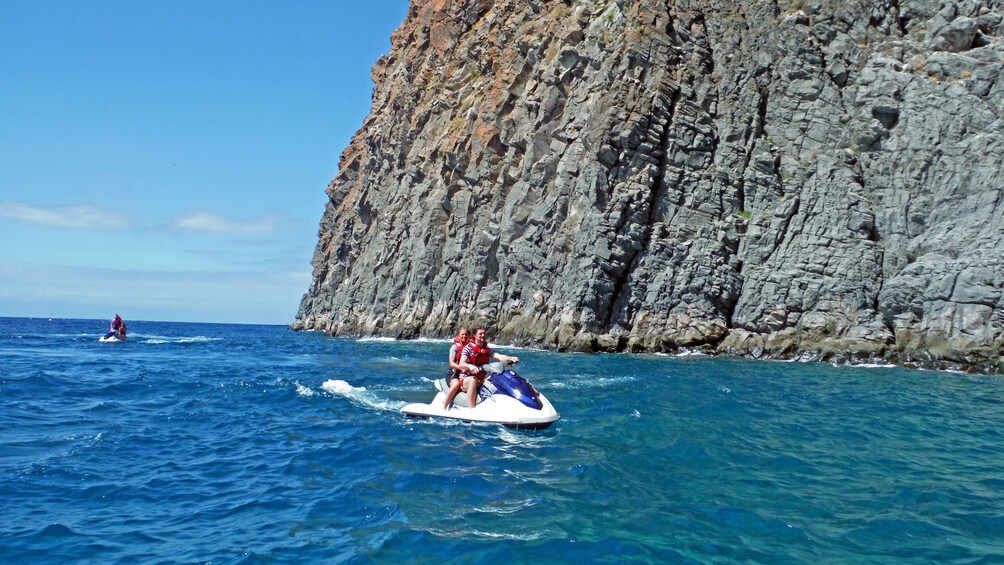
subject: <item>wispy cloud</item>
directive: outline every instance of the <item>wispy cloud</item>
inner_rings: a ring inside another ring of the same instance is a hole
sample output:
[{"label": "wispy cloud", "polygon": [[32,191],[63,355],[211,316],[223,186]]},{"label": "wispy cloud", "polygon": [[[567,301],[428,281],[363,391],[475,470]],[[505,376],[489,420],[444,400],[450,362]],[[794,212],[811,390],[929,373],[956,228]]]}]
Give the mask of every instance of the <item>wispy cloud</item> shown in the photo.
[{"label": "wispy cloud", "polygon": [[[45,316],[107,319],[117,311],[129,320],[155,320],[287,324],[292,321],[303,293],[310,283],[309,277],[292,276],[288,270],[244,270],[217,272],[195,271],[167,271],[136,269],[115,269],[11,263],[0,260],[0,311],[6,316]],[[134,333],[142,333],[142,324],[129,324]],[[95,326],[95,332],[104,332],[106,324]],[[109,285],[109,280],[116,282],[112,290]]]},{"label": "wispy cloud", "polygon": [[181,230],[209,233],[234,234],[261,234],[273,231],[277,224],[277,217],[272,214],[266,214],[254,219],[245,221],[235,221],[209,211],[194,211],[174,218],[171,223],[171,227]]},{"label": "wispy cloud", "polygon": [[304,242],[295,246],[274,241],[264,241],[260,238],[248,238],[236,238],[225,245],[190,245],[183,248],[184,252],[192,256],[208,259],[214,264],[249,269],[263,269],[272,271],[309,268],[313,250],[312,242]]},{"label": "wispy cloud", "polygon": [[90,205],[79,205],[56,207],[46,207],[36,206],[14,202],[0,202],[0,216],[11,218],[20,222],[37,225],[70,229],[105,230],[126,227],[125,218],[119,214]]}]

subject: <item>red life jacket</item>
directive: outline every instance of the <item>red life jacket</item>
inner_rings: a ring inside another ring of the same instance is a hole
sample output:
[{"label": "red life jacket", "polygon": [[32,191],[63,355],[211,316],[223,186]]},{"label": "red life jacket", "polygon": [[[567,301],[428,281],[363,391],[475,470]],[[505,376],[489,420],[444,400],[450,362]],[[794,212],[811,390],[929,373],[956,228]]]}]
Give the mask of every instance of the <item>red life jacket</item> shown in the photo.
[{"label": "red life jacket", "polygon": [[483,349],[478,347],[475,341],[471,341],[467,346],[471,348],[471,352],[468,357],[470,363],[480,367],[489,363],[490,363],[492,350],[486,345]]},{"label": "red life jacket", "polygon": [[453,345],[456,346],[456,353],[454,359],[454,363],[459,363],[461,359],[463,351],[468,341],[463,341],[458,338],[454,338]]}]

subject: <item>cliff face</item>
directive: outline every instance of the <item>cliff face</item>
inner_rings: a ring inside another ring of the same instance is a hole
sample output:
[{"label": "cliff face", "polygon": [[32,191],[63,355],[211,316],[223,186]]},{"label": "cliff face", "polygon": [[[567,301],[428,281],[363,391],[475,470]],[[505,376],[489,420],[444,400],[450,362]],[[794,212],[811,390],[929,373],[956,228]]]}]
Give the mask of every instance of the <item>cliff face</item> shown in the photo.
[{"label": "cliff face", "polygon": [[312,282],[292,327],[342,335],[445,336],[461,324],[484,323],[496,330],[495,341],[579,350],[670,351],[684,347],[758,356],[851,356],[991,372],[1004,370],[1004,0],[801,0],[774,2],[759,0],[413,0],[407,19],[392,37],[393,50],[374,66],[373,109],[344,153],[321,224]]}]

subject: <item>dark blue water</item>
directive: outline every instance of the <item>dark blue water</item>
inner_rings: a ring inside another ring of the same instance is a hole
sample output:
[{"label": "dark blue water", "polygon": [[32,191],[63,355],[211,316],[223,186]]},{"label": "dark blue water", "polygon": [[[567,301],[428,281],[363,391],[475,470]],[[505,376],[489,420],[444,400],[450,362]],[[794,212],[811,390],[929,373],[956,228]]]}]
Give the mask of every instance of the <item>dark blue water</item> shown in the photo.
[{"label": "dark blue water", "polygon": [[561,354],[520,350],[520,371],[551,399],[563,418],[547,431],[518,431],[494,426],[407,420],[396,411],[407,402],[430,400],[447,355],[447,342],[354,341],[289,331],[284,327],[130,322],[131,340],[122,344],[97,343],[107,321],[0,319],[0,563],[299,562],[603,562],[764,563],[1001,562],[1004,554],[1004,379],[946,373],[701,358]]}]

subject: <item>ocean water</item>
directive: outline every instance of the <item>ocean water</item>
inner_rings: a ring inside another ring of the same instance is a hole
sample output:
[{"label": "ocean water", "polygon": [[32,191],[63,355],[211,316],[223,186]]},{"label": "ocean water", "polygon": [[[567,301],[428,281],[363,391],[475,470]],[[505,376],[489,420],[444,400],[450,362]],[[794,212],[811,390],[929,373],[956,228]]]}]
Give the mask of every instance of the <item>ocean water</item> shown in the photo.
[{"label": "ocean water", "polygon": [[521,431],[496,426],[406,419],[397,410],[406,403],[432,399],[432,380],[444,372],[448,343],[337,339],[278,327],[129,321],[130,340],[119,344],[98,343],[107,321],[0,318],[0,563],[343,563],[606,563],[986,563],[1004,560],[1004,378],[874,367],[864,368],[698,357],[561,354],[508,348],[524,361],[516,368],[550,398],[563,418],[546,431]]}]

